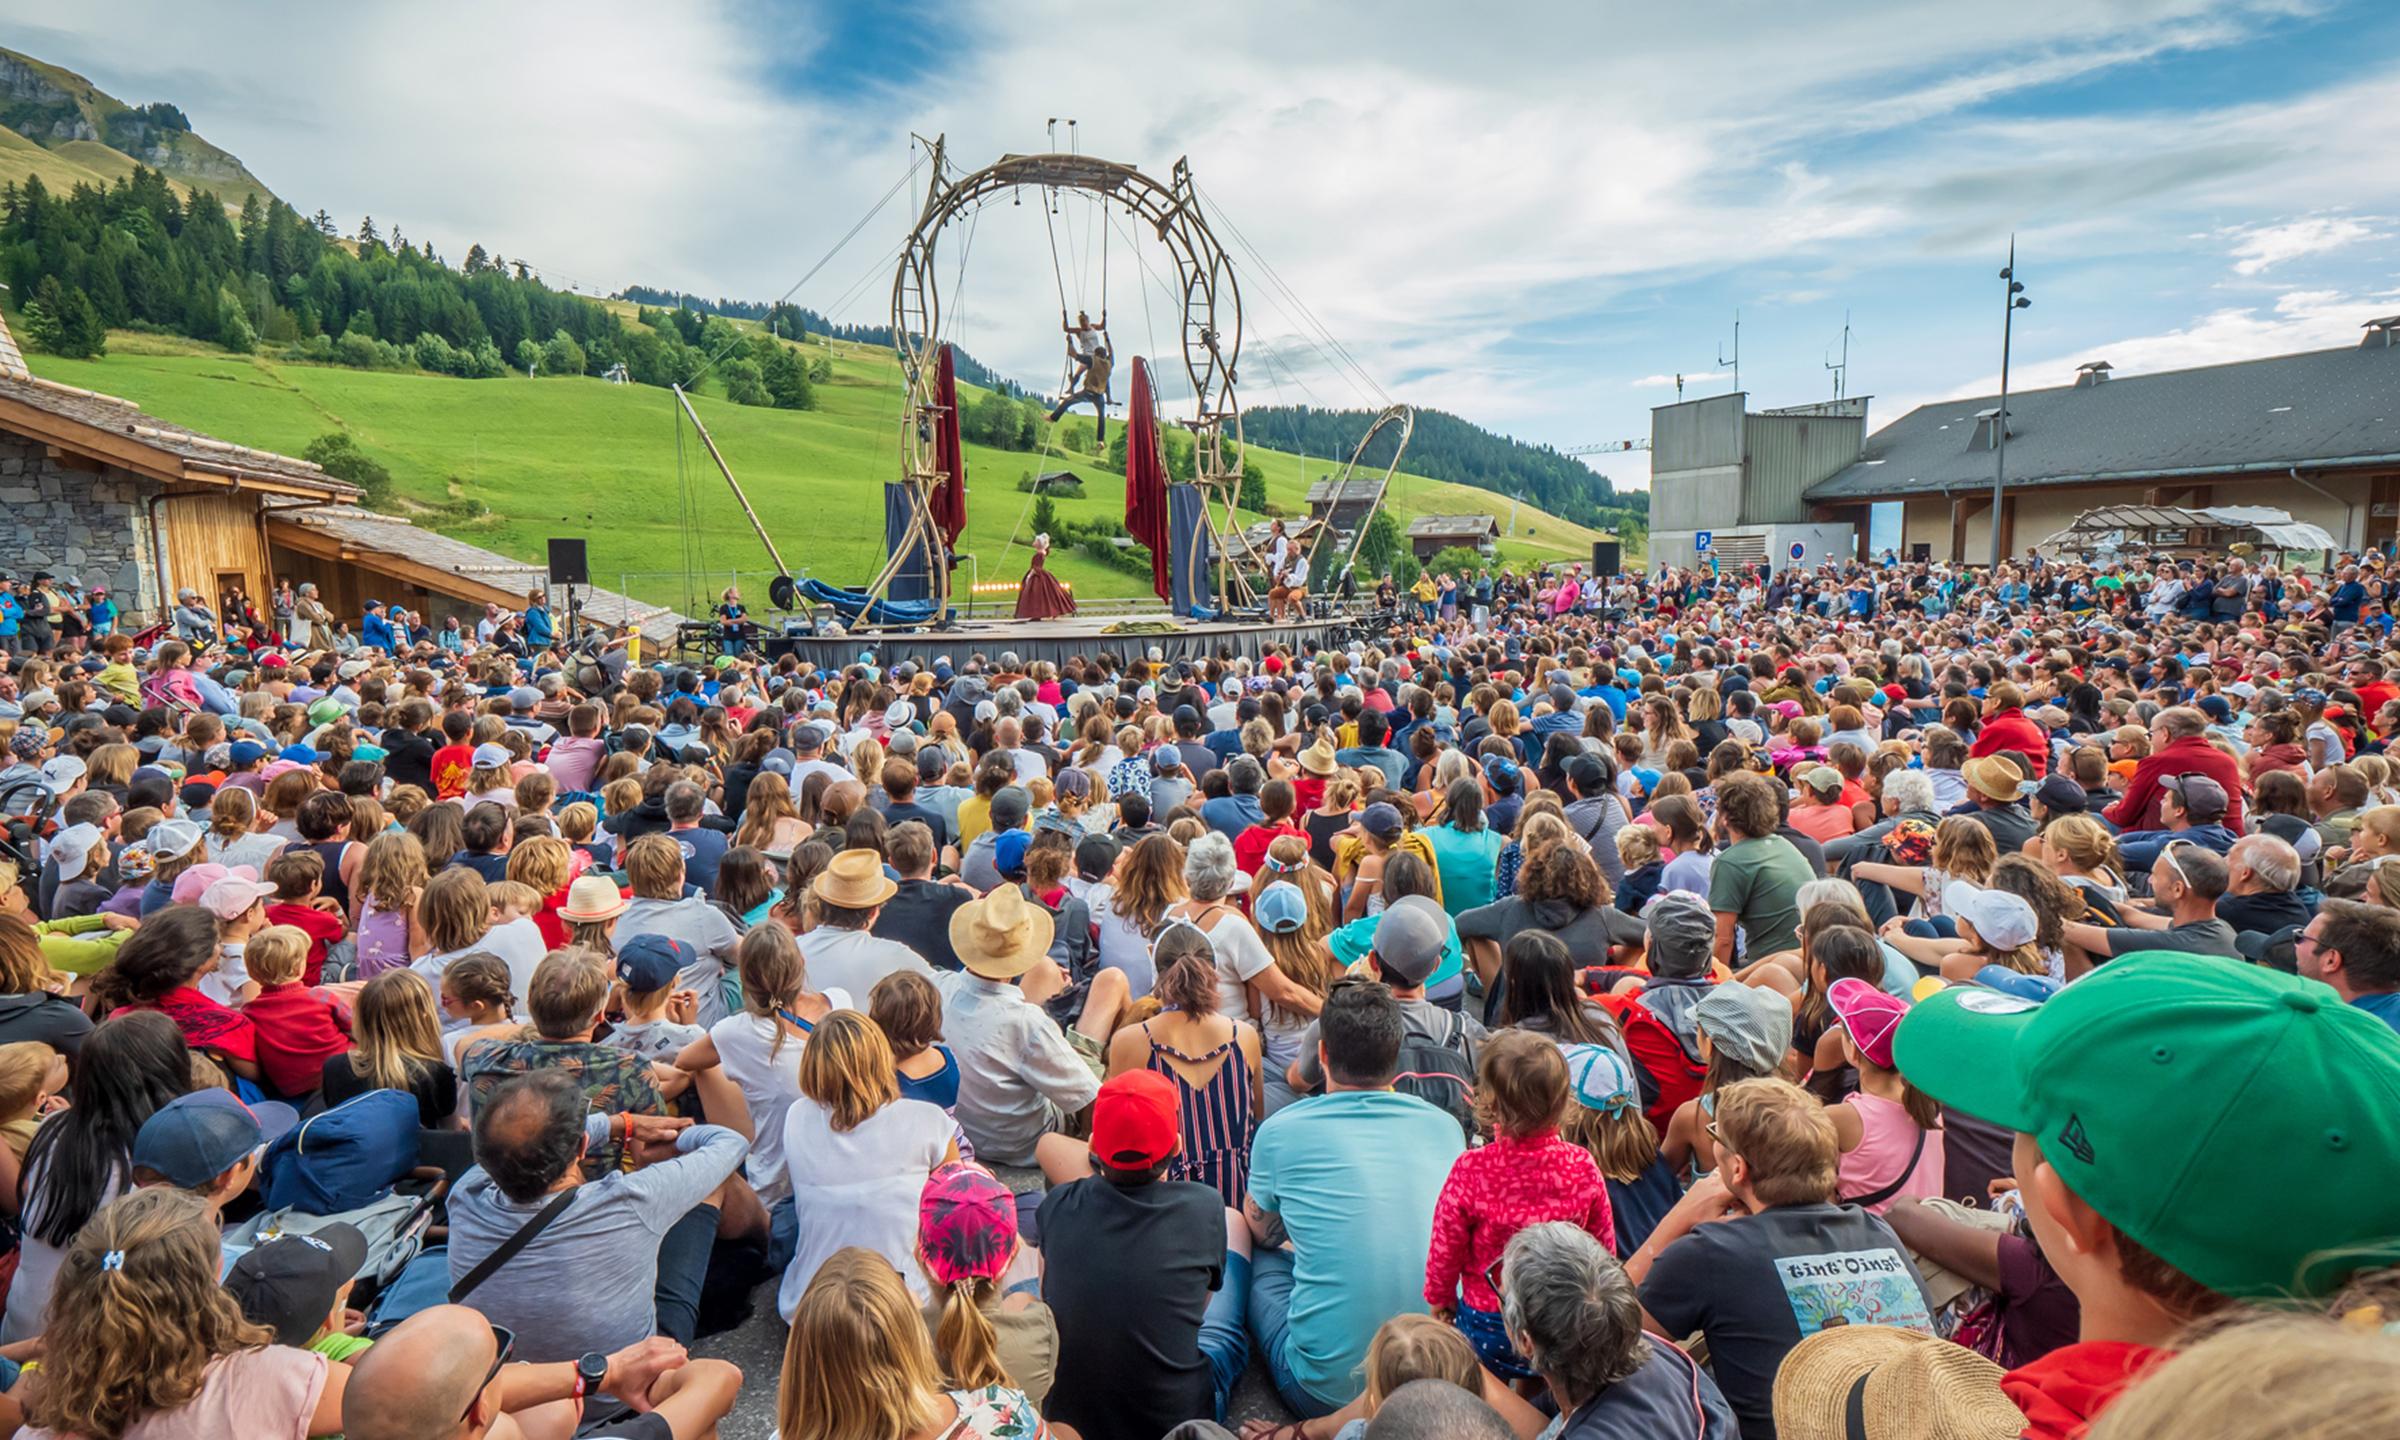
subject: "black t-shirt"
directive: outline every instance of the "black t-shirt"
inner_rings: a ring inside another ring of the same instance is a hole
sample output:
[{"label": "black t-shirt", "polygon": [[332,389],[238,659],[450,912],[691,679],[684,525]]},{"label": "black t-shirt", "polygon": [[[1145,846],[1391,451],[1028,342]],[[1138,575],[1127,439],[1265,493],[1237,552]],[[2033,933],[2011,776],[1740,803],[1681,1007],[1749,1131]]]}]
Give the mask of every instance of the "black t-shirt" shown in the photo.
[{"label": "black t-shirt", "polygon": [[[409,1067],[409,1092],[418,1100],[421,1124],[427,1128],[444,1128],[456,1112],[458,1099],[456,1078],[451,1066],[441,1062],[412,1062]],[[322,1096],[328,1108],[378,1088],[356,1073],[347,1053],[327,1058],[322,1068]]]},{"label": "black t-shirt", "polygon": [[1039,1210],[1040,1240],[1045,1259],[1044,1298],[1056,1317],[1059,1340],[1056,1379],[1045,1410],[1047,1419],[1069,1425],[1089,1440],[1154,1440],[1184,1421],[1212,1414],[1212,1375],[1197,1345],[1208,1298],[1223,1283],[1224,1198],[1213,1186],[1173,1180],[1123,1188],[1103,1178],[1087,1178],[1051,1191]]},{"label": "black t-shirt", "polygon": [[1309,855],[1311,859],[1331,873],[1336,865],[1332,842],[1354,822],[1354,817],[1348,813],[1322,814],[1312,810],[1302,817],[1302,825],[1309,838]]},{"label": "black t-shirt", "polygon": [[[870,931],[877,937],[905,944],[935,969],[954,971],[962,968],[949,939],[949,923],[954,910],[976,898],[974,891],[962,886],[925,879],[901,880],[893,896],[885,902]],[[863,1003],[866,997],[853,997]]]},{"label": "black t-shirt", "polygon": [[73,1059],[78,1053],[83,1039],[92,1031],[93,1023],[77,1005],[59,996],[38,992],[0,997],[0,1044],[39,1040]]},{"label": "black t-shirt", "polygon": [[1669,1335],[1705,1334],[1715,1377],[1738,1417],[1744,1440],[1773,1440],[1772,1390],[1777,1370],[1792,1347],[1831,1324],[1885,1325],[1932,1332],[1922,1280],[1886,1222],[1854,1206],[1807,1204],[1772,1208],[1759,1214],[1701,1225],[1665,1249],[1642,1287],[1643,1307]]},{"label": "black t-shirt", "polygon": [[383,747],[386,753],[383,763],[386,775],[396,784],[414,785],[424,790],[430,798],[437,790],[431,776],[431,765],[437,747],[434,740],[422,731],[410,732],[389,728],[383,733]]}]

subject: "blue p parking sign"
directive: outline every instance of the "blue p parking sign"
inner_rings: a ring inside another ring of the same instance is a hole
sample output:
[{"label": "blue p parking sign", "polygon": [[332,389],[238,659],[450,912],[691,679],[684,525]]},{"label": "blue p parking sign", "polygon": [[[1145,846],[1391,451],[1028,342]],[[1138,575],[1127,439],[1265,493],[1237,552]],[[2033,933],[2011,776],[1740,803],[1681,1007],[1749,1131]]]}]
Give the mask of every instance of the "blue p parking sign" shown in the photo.
[{"label": "blue p parking sign", "polygon": [[1711,552],[1713,541],[1713,532],[1704,530],[1696,532],[1694,537],[1695,553],[1704,554]]}]

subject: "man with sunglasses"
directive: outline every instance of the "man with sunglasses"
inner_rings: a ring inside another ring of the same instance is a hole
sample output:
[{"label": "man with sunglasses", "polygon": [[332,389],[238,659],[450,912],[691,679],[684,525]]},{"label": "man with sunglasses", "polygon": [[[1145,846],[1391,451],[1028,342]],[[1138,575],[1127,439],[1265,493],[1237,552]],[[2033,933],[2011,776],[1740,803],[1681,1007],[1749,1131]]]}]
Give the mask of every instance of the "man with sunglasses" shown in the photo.
[{"label": "man with sunglasses", "polygon": [[2123,926],[2107,927],[2071,920],[2064,928],[2064,943],[2070,952],[2081,952],[2083,964],[2070,955],[2068,970],[2069,979],[2116,956],[2146,951],[2171,951],[2241,960],[2234,928],[2216,915],[2216,905],[2229,885],[2229,869],[2225,858],[2188,840],[2175,838],[2160,849],[2150,871],[2153,910],[2127,904],[2122,911]]},{"label": "man with sunglasses", "polygon": [[514,1440],[529,1428],[542,1433],[580,1433],[622,1440],[693,1440],[712,1433],[737,1399],[743,1374],[730,1362],[688,1358],[681,1344],[655,1336],[606,1355],[546,1364],[514,1363],[515,1336],[464,1305],[441,1305],[416,1313],[381,1339],[355,1363],[343,1397],[343,1428],[355,1440]]}]

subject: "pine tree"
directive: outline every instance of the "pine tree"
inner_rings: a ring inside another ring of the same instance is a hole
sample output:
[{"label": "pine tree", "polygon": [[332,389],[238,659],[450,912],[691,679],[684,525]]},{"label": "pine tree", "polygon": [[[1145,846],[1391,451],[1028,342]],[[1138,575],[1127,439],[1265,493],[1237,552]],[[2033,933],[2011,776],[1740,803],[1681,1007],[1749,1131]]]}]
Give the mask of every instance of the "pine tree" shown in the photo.
[{"label": "pine tree", "polygon": [[491,261],[484,248],[480,243],[474,243],[466,256],[463,266],[463,272],[470,275],[479,274],[491,267]]},{"label": "pine tree", "polygon": [[67,293],[65,309],[62,315],[57,353],[70,358],[98,358],[106,352],[106,328],[101,316],[86,292],[77,289]]},{"label": "pine tree", "polygon": [[358,239],[362,252],[370,251],[380,245],[380,239],[372,215],[363,217],[358,234]]}]

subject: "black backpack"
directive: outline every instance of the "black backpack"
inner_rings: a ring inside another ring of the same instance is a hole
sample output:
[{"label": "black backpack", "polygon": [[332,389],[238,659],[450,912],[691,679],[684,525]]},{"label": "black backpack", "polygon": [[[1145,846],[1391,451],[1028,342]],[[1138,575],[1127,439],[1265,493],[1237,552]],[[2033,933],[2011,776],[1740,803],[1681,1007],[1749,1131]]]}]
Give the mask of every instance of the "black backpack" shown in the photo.
[{"label": "black backpack", "polygon": [[1426,1101],[1455,1119],[1470,1142],[1475,1134],[1474,1103],[1474,1070],[1465,1057],[1466,1022],[1460,1015],[1436,1008],[1447,1028],[1441,1039],[1431,1039],[1406,1029],[1400,1049],[1394,1091]]}]

